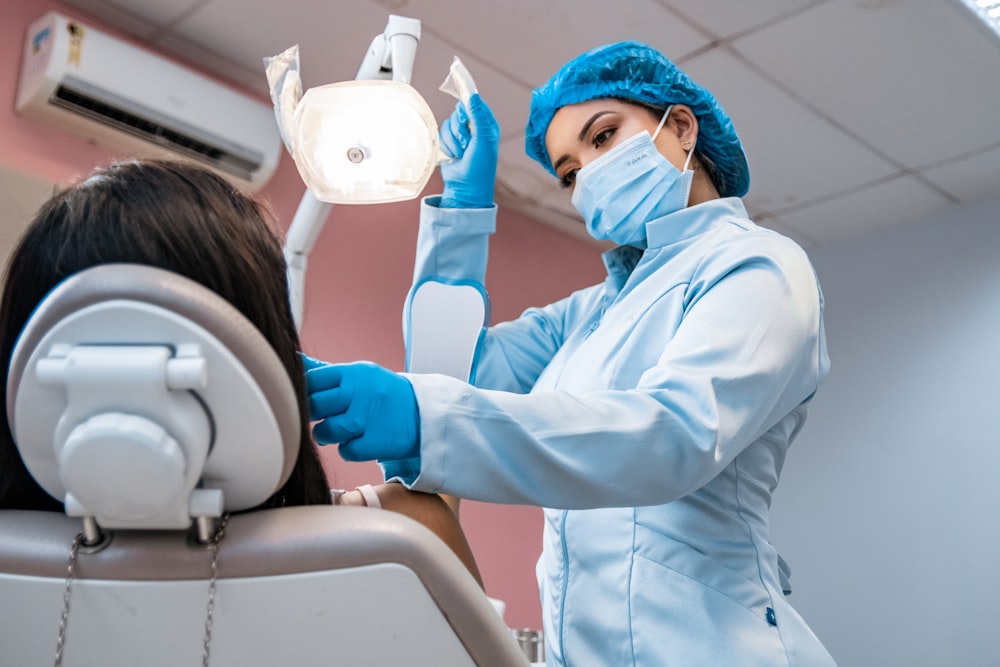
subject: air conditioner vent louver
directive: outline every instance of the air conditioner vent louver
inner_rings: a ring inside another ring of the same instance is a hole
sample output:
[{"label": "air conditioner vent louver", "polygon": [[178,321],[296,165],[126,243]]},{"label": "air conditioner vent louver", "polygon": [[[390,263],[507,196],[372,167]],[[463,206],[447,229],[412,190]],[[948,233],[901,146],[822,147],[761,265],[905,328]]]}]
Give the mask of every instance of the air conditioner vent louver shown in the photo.
[{"label": "air conditioner vent louver", "polygon": [[248,160],[194,139],[149,120],[110,105],[64,86],[58,86],[51,101],[54,106],[74,111],[82,115],[112,125],[120,130],[134,135],[179,153],[199,158],[210,163],[217,168],[240,178],[250,180],[258,162]]}]

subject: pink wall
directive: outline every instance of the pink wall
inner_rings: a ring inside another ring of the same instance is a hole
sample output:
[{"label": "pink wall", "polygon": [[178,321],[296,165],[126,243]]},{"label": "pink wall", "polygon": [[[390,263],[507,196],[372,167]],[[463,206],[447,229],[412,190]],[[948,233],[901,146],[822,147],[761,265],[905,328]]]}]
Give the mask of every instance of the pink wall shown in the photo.
[{"label": "pink wall", "polygon": [[[368,359],[401,371],[404,358],[401,330],[401,307],[410,282],[419,205],[412,201],[386,205],[358,207],[335,207],[312,253],[307,278],[303,346],[309,354],[331,361]],[[491,295],[494,322],[515,317],[528,305],[541,305],[603,278],[603,268],[595,250],[544,225],[512,213],[501,211],[492,244],[487,283]],[[62,184],[111,159],[108,152],[52,128],[12,114],[25,25],[52,8],[85,20],[89,19],[48,0],[5,0],[0,31],[0,99],[8,100],[0,110],[0,164]],[[541,549],[541,512],[536,508],[489,505],[467,501],[462,504],[462,521],[484,577],[488,594],[507,601],[506,622],[513,627],[541,628],[540,610],[534,576],[534,563]],[[285,156],[275,176],[263,192],[284,227],[291,221],[304,188],[292,162]],[[347,487],[381,480],[377,465],[344,463],[333,449],[322,452],[332,485]],[[441,183],[435,176],[425,192],[439,192]]]}]

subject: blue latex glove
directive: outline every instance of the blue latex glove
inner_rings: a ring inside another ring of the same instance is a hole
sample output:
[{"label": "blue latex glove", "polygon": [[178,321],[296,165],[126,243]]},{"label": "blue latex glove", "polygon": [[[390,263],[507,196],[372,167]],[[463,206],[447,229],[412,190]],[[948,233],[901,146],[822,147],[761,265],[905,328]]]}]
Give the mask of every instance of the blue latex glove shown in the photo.
[{"label": "blue latex glove", "polygon": [[409,381],[401,375],[370,362],[359,362],[343,364],[327,364],[304,356],[305,363],[310,419],[320,422],[313,427],[314,438],[321,445],[339,443],[339,454],[347,461],[382,460],[390,461],[415,458],[419,455],[419,413],[415,394]]},{"label": "blue latex glove", "polygon": [[439,206],[443,208],[488,208],[494,205],[494,192],[499,146],[500,128],[492,112],[477,92],[470,96],[468,113],[463,102],[459,100],[453,113],[441,126],[439,135],[442,152],[455,159],[441,163],[440,168],[444,184]]}]

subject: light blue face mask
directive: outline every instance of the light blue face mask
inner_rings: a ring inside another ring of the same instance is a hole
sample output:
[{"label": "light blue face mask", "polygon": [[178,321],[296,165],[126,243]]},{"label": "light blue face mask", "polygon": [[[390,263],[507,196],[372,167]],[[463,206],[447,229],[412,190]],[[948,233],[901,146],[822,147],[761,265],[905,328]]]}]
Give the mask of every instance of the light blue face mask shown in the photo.
[{"label": "light blue face mask", "polygon": [[590,235],[597,240],[609,240],[621,245],[629,245],[646,248],[646,222],[677,211],[687,206],[694,173],[688,168],[694,149],[690,149],[682,173],[659,152],[654,143],[670,111],[668,106],[652,138],[646,129],[624,141],[579,170],[576,175],[576,184],[572,197],[573,204],[583,217]]}]

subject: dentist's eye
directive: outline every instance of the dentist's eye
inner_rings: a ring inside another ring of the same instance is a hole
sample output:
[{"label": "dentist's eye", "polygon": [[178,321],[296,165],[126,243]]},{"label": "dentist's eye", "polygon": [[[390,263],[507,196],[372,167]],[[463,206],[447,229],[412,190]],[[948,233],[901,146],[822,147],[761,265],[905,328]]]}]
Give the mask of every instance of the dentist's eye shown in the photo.
[{"label": "dentist's eye", "polygon": [[563,174],[560,178],[560,186],[564,188],[570,188],[575,182],[576,177],[577,169],[572,169]]},{"label": "dentist's eye", "polygon": [[595,148],[599,148],[610,140],[615,133],[617,128],[612,127],[600,131],[595,134],[592,140],[592,142]]}]

